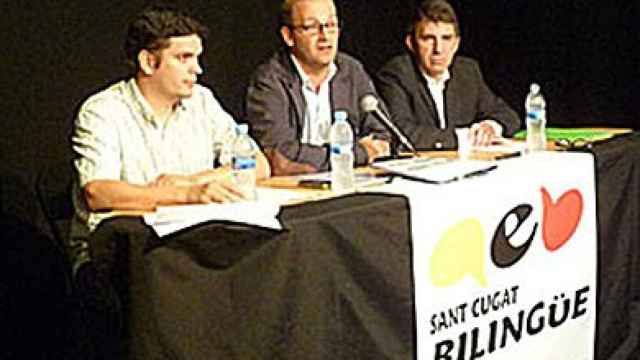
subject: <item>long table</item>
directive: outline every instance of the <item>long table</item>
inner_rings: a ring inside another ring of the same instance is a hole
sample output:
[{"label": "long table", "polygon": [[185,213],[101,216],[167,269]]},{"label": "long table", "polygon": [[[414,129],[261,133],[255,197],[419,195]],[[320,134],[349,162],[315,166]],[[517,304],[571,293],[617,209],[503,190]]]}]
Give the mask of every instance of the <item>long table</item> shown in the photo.
[{"label": "long table", "polygon": [[[98,331],[100,351],[110,354],[106,358],[158,359],[173,358],[204,359],[386,359],[411,358],[414,343],[413,304],[411,288],[409,209],[403,196],[357,195],[284,208],[280,216],[286,231],[281,232],[231,224],[210,223],[160,239],[138,218],[114,218],[103,223],[92,238],[96,268],[86,267],[78,276],[97,320],[90,330]],[[122,323],[124,332],[117,335]]]},{"label": "long table", "polygon": [[[286,231],[279,232],[227,223],[208,223],[161,240],[138,218],[114,218],[102,224],[92,239],[95,263],[80,273],[79,282],[96,323],[92,328],[101,338],[101,351],[110,352],[113,358],[147,359],[180,358],[268,359],[279,358],[407,359],[415,356],[415,326],[412,281],[410,211],[406,199],[400,196],[361,194],[283,208],[281,218]],[[639,353],[636,304],[640,301],[639,258],[640,171],[638,167],[640,140],[634,136],[595,145],[599,246],[596,359],[636,359]]]}]

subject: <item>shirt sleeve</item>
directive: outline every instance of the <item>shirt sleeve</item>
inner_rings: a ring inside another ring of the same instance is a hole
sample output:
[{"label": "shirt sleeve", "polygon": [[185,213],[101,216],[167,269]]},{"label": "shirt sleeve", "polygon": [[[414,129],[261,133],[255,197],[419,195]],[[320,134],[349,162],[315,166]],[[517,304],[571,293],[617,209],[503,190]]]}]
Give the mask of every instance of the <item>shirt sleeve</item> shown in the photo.
[{"label": "shirt sleeve", "polygon": [[119,112],[113,107],[119,105],[105,100],[94,100],[86,103],[82,106],[75,120],[72,136],[72,149],[75,155],[74,166],[78,176],[79,185],[83,187],[89,182],[96,180],[120,180],[121,167],[120,150],[120,136],[116,125],[109,115]]}]

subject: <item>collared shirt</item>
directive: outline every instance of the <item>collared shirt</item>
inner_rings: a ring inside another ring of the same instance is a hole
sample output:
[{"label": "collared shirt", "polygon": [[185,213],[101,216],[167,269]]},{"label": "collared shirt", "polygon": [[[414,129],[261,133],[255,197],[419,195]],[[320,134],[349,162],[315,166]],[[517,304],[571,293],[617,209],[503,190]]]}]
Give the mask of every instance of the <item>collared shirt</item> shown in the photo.
[{"label": "collared shirt", "polygon": [[304,71],[294,55],[290,56],[302,81],[302,90],[306,105],[303,130],[301,142],[307,144],[321,146],[328,143],[332,116],[331,112],[330,89],[329,83],[335,75],[337,70],[336,65],[332,62],[329,66],[329,72],[327,77],[321,84],[317,92],[310,78]]},{"label": "collared shirt", "polygon": [[89,212],[80,189],[93,180],[118,180],[141,185],[148,184],[162,174],[193,174],[213,168],[219,147],[229,147],[235,136],[235,121],[221,106],[209,89],[199,85],[194,87],[192,96],[181,101],[167,119],[161,120],[154,117],[151,106],[142,95],[135,79],[119,82],[91,97],[82,105],[75,122],[72,145],[75,156],[74,165],[77,179],[74,189],[74,203],[77,221],[72,226],[71,237],[86,237],[105,216]]},{"label": "collared shirt", "polygon": [[444,94],[445,86],[446,82],[450,79],[450,74],[448,68],[442,75],[441,79],[436,79],[423,72],[423,76],[424,76],[427,82],[428,89],[432,96],[435,103],[438,116],[439,120],[439,125],[441,129],[446,129],[446,115],[444,107]]}]

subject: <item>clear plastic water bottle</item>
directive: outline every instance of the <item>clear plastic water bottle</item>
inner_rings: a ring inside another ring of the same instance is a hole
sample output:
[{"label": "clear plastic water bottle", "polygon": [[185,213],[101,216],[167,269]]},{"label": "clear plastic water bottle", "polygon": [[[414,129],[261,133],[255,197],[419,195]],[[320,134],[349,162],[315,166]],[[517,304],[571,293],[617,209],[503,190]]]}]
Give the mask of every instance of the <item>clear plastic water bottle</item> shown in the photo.
[{"label": "clear plastic water bottle", "polygon": [[526,126],[527,130],[526,143],[527,152],[532,152],[545,150],[546,146],[546,135],[545,131],[546,125],[546,103],[538,84],[534,83],[530,85],[530,91],[526,98],[525,104],[526,114]]},{"label": "clear plastic water bottle", "polygon": [[347,120],[347,113],[344,111],[336,111],[334,115],[334,122],[330,129],[330,154],[331,176],[331,187],[333,192],[344,192],[353,190],[355,186],[354,177],[353,132],[351,126]]},{"label": "clear plastic water bottle", "polygon": [[232,160],[233,180],[235,184],[247,200],[255,200],[256,196],[256,146],[251,138],[248,134],[248,124],[239,124],[236,128],[236,137],[233,143],[232,150]]}]

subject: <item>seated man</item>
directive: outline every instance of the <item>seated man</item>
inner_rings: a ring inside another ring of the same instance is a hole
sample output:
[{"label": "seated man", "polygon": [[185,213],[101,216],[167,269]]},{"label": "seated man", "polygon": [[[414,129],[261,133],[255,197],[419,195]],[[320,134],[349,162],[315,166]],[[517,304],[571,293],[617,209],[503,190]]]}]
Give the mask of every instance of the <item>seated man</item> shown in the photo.
[{"label": "seated man", "polygon": [[389,153],[388,135],[374,116],[361,110],[359,104],[361,97],[367,94],[376,94],[371,80],[359,62],[346,54],[338,52],[339,24],[335,6],[332,0],[285,0],[282,6],[280,32],[286,47],[257,69],[249,85],[246,102],[247,118],[252,127],[253,134],[263,147],[270,162],[273,174],[278,175],[323,171],[328,170],[329,158],[328,148],[329,132],[335,110],[346,110],[357,141],[354,152],[357,165],[364,165],[376,158]]},{"label": "seated man", "polygon": [[396,124],[409,138],[418,149],[456,148],[456,142],[454,128],[459,127],[469,127],[472,145],[486,145],[503,135],[510,135],[520,128],[520,120],[516,113],[501,99],[492,92],[484,81],[477,62],[469,58],[455,55],[460,42],[459,26],[455,12],[447,0],[426,0],[418,6],[409,29],[405,37],[405,41],[408,53],[393,58],[377,73],[376,84],[391,113]]},{"label": "seated man", "polygon": [[[125,51],[133,72],[131,78],[121,81],[90,97],[82,105],[75,121],[72,142],[74,154],[75,179],[73,199],[76,213],[72,225],[69,249],[75,272],[88,258],[86,239],[104,217],[104,212],[114,210],[152,210],[160,205],[235,201],[243,199],[241,193],[232,182],[229,168],[214,168],[217,147],[228,145],[235,137],[235,121],[222,107],[207,88],[196,83],[202,71],[199,62],[206,30],[199,22],[176,10],[153,6],[140,14],[130,23],[125,43]],[[257,178],[269,177],[269,166],[263,153],[257,155]]]}]

